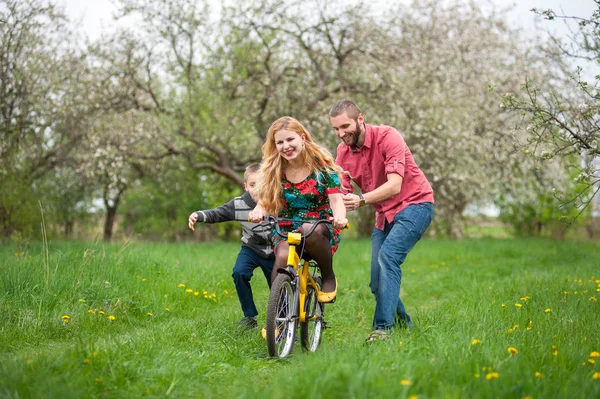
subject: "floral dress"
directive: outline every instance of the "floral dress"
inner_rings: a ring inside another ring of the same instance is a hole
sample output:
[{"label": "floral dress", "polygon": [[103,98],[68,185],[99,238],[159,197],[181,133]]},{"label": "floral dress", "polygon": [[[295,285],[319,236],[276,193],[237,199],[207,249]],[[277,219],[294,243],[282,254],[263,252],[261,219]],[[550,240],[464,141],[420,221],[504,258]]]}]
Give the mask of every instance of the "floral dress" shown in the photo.
[{"label": "floral dress", "polygon": [[[302,219],[307,220],[328,219],[334,215],[329,202],[328,195],[333,194],[340,193],[340,184],[338,175],[334,172],[323,170],[318,178],[315,171],[300,183],[291,183],[283,173],[282,178],[282,190],[281,199],[283,207],[278,216],[282,218],[291,219]],[[340,240],[340,229],[334,229],[332,225],[327,224],[330,231],[330,242],[333,255],[336,251]],[[301,222],[280,222],[279,226],[281,230],[286,232],[295,231],[299,231],[302,224]],[[273,244],[275,248],[279,242],[286,239],[273,230]]]}]

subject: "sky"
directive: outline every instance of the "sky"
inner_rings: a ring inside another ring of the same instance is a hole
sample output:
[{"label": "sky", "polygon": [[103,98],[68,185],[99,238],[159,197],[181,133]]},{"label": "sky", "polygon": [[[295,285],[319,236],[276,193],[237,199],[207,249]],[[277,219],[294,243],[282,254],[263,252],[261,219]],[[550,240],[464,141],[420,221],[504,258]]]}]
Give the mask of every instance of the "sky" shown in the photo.
[{"label": "sky", "polygon": [[[557,14],[573,16],[590,16],[596,7],[594,0],[480,0],[482,5],[490,1],[501,8],[514,6],[508,17],[517,26],[521,26],[525,31],[532,32],[536,30],[534,21],[542,22],[541,26],[561,35],[567,34],[568,30],[561,21],[555,21],[551,23],[540,18],[530,11],[533,8],[554,10]],[[111,0],[58,0],[58,3],[64,6],[67,13],[72,20],[81,21],[76,25],[92,40],[98,39],[103,32],[108,32],[115,24],[112,15],[116,8]],[[388,0],[385,2],[394,1],[401,1],[408,4],[409,0]],[[217,4],[219,0],[214,0]]]}]

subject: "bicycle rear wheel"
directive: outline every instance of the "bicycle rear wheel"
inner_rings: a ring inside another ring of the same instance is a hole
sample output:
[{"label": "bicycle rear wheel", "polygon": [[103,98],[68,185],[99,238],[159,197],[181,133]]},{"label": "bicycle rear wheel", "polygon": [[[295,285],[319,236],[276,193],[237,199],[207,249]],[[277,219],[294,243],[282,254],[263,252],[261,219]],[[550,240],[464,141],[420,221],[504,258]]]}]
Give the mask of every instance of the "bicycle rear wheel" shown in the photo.
[{"label": "bicycle rear wheel", "polygon": [[277,356],[283,358],[291,353],[294,343],[297,319],[293,313],[294,289],[291,284],[291,277],[286,274],[279,274],[273,283],[271,289],[267,309],[266,339],[267,343],[268,353],[271,357]]},{"label": "bicycle rear wheel", "polygon": [[[305,303],[306,321],[300,323],[301,344],[304,349],[311,352],[315,352],[320,344],[322,331],[325,325],[323,316],[324,314],[324,304],[317,301],[317,294],[313,286],[308,286]],[[313,277],[320,290],[322,284],[321,277],[315,275]]]}]

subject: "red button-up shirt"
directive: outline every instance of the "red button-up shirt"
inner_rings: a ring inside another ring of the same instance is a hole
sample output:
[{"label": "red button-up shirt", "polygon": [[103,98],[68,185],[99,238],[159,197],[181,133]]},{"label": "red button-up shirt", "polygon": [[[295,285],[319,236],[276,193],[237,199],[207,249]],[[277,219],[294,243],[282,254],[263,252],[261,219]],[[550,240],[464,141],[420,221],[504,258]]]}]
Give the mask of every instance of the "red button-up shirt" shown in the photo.
[{"label": "red button-up shirt", "polygon": [[[434,197],[432,188],[422,171],[417,167],[410,150],[399,132],[392,127],[383,125],[377,126],[365,124],[366,131],[364,143],[360,148],[349,146],[343,143],[339,144],[337,150],[336,163],[349,173],[352,179],[364,193],[372,191],[387,182],[387,174],[395,173],[403,177],[401,189],[399,193],[383,201],[370,204],[376,211],[375,227],[383,231],[385,225],[385,221],[392,222],[396,214],[412,204],[426,202],[434,203]],[[344,187],[351,187],[350,179],[344,175]]]}]

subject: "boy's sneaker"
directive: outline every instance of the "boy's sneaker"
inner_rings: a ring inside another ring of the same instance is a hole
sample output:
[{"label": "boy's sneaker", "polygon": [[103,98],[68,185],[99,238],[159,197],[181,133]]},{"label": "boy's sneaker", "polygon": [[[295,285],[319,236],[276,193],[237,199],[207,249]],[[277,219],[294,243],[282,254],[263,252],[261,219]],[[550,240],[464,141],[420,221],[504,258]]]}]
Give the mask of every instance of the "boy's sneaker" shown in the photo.
[{"label": "boy's sneaker", "polygon": [[238,328],[245,330],[248,330],[256,328],[258,326],[256,317],[243,317],[237,324]]}]

